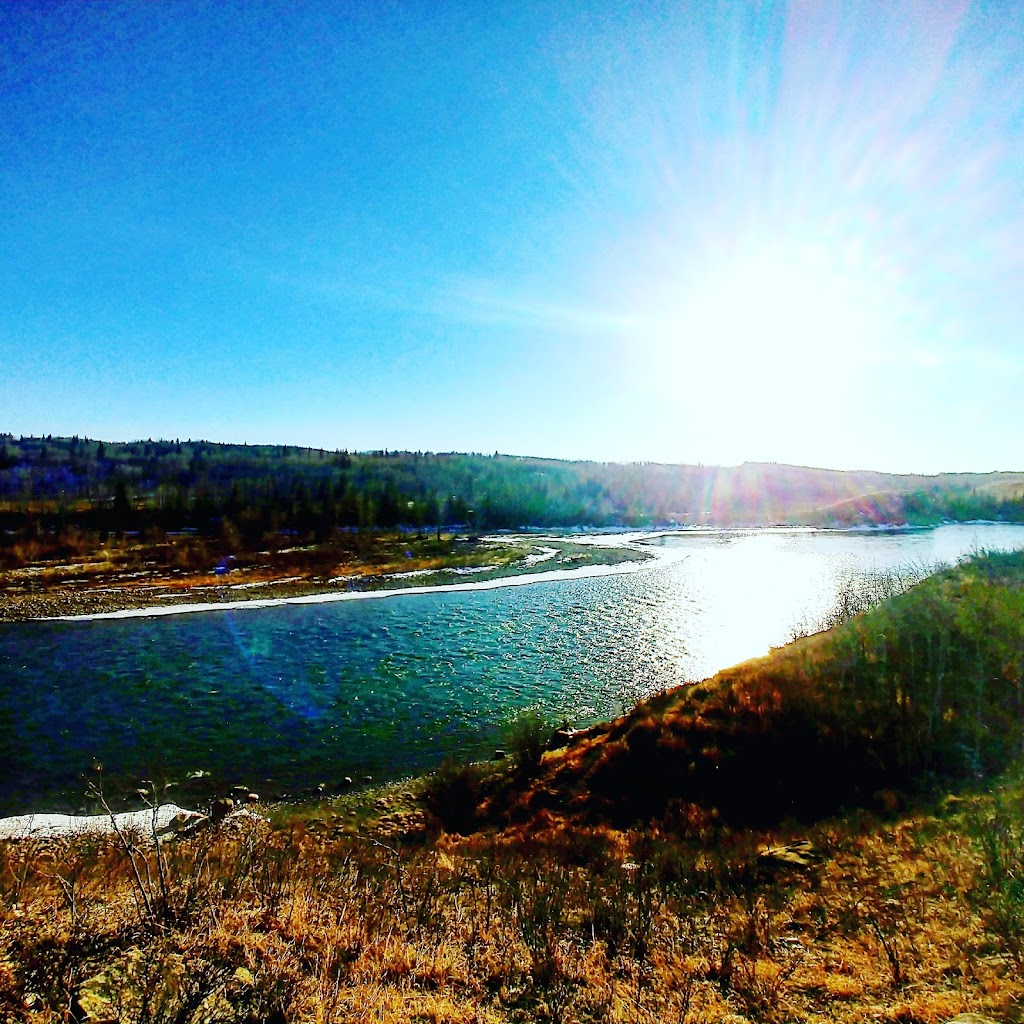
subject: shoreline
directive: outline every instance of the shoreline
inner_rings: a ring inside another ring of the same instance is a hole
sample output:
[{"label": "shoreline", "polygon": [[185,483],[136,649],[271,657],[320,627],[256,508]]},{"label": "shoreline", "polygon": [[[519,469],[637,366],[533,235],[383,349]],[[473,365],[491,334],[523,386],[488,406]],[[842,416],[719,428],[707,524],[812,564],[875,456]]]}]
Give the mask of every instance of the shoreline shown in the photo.
[{"label": "shoreline", "polygon": [[[317,604],[465,590],[484,590],[569,579],[634,572],[660,559],[659,552],[638,545],[653,534],[634,531],[612,534],[559,536],[550,534],[484,536],[482,543],[504,544],[513,541],[524,545],[524,556],[509,564],[453,565],[409,572],[354,573],[330,578],[301,576],[286,573],[274,578],[239,583],[226,576],[223,583],[210,583],[208,574],[178,581],[172,586],[143,581],[134,585],[102,585],[84,588],[64,582],[33,593],[6,595],[0,608],[0,625],[31,622],[78,622],[188,614],[211,611],[260,609],[288,605]],[[549,567],[567,561],[569,565],[558,568]],[[431,582],[411,583],[420,577]],[[257,592],[259,596],[248,597],[245,592]]]},{"label": "shoreline", "polygon": [[188,604],[135,607],[103,612],[52,616],[27,620],[39,622],[74,622],[166,616],[214,611],[234,611],[300,605],[337,603],[343,601],[368,600],[463,591],[481,591],[567,580],[626,574],[650,567],[653,561],[661,561],[656,555],[640,560],[628,560],[613,564],[586,565],[569,569],[521,572],[486,580],[430,585],[344,591],[331,590],[301,595]]},{"label": "shoreline", "polygon": [[[33,590],[3,589],[0,574],[0,625],[31,622],[74,622],[198,613],[208,611],[253,609],[446,592],[490,589],[636,571],[665,557],[665,550],[652,542],[666,536],[700,536],[762,532],[792,533],[863,534],[924,532],[946,525],[1004,525],[977,521],[969,523],[920,526],[898,524],[844,527],[735,525],[727,527],[684,526],[626,530],[532,531],[481,536],[477,542],[485,545],[519,544],[524,552],[518,560],[506,564],[444,565],[409,572],[392,565],[386,571],[366,572],[366,566],[354,566],[352,573],[332,576],[298,574],[283,567],[275,574],[238,583],[232,574],[215,580],[210,572],[171,580],[150,576],[133,583],[99,579],[91,586],[73,578]],[[577,563],[557,570],[548,566],[555,559]],[[604,548],[606,561],[590,553]],[[422,585],[410,582],[422,578]]]},{"label": "shoreline", "polygon": [[[674,537],[697,539],[697,530],[622,534],[582,540],[579,546],[597,546],[619,555],[622,560],[612,564],[587,565],[571,569],[522,570],[522,563],[543,567],[554,560],[549,556],[543,559],[521,560],[519,573],[490,579],[428,586],[414,585],[382,590],[329,592],[299,595],[288,598],[270,598],[121,609],[111,612],[55,617],[48,621],[83,622],[125,618],[148,618],[205,611],[230,611],[279,607],[289,604],[333,603],[343,600],[369,600],[403,595],[450,594],[462,589],[490,590],[599,577],[628,576],[648,567],[657,573],[690,558],[690,547],[686,543],[670,545],[667,549],[658,546],[658,540]],[[295,787],[275,776],[250,781],[272,803],[283,801],[305,803],[319,801],[323,796],[323,787]],[[699,531],[705,535],[744,534],[748,530]],[[824,532],[795,528],[782,528],[775,532],[783,534]],[[372,765],[373,776],[381,782],[392,782],[389,771],[382,776]],[[395,575],[419,579],[419,570]],[[18,632],[13,630],[6,635],[17,642]],[[360,773],[353,769],[349,774],[358,778]],[[851,531],[826,531],[830,533],[847,533]],[[74,631],[88,637],[88,631]],[[429,603],[428,610],[439,606]],[[638,580],[636,586],[645,585]]]}]

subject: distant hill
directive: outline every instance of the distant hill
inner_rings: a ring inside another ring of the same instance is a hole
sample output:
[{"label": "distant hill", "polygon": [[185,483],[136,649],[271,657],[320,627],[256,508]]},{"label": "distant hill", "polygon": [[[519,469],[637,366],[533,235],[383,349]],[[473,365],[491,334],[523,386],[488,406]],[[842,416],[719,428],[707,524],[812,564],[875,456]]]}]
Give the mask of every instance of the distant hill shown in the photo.
[{"label": "distant hill", "polygon": [[236,536],[241,546],[261,545],[270,534],[321,544],[339,532],[433,527],[485,530],[533,527],[615,527],[803,525],[845,527],[864,525],[924,525],[973,519],[1024,521],[1024,473],[897,475],[866,471],[853,472],[761,463],[727,467],[641,463],[572,462],[530,457],[452,453],[329,450],[288,446],[222,444],[199,440],[100,441],[81,437],[20,437],[0,433],[0,545],[75,530],[100,536],[157,530]]}]

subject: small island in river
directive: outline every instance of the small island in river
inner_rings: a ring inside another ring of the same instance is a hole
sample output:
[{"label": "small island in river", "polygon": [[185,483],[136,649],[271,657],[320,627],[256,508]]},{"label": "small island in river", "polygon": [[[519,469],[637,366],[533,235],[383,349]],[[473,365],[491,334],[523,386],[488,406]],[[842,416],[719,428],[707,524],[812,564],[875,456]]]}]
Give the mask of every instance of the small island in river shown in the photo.
[{"label": "small island in river", "polygon": [[190,541],[165,537],[155,543],[131,538],[104,547],[73,562],[46,560],[0,571],[0,621],[98,615],[137,609],[156,609],[314,596],[476,583],[516,576],[641,562],[652,554],[609,538],[561,537],[538,535],[469,536],[446,533],[433,537],[399,534],[358,539],[354,544],[305,545],[221,556],[212,568],[188,568],[177,564]]},{"label": "small island in river", "polygon": [[[925,526],[973,520],[1024,521],[1024,473],[913,475],[840,471],[761,463],[727,467],[641,463],[628,465],[499,455],[339,450],[172,440],[98,441],[90,438],[0,434],[0,621],[96,614],[169,605],[206,604],[489,580],[501,576],[637,561],[637,550],[565,537],[570,529],[628,530],[688,527],[806,526],[842,529],[885,526]],[[526,531],[555,531],[554,539]]]}]

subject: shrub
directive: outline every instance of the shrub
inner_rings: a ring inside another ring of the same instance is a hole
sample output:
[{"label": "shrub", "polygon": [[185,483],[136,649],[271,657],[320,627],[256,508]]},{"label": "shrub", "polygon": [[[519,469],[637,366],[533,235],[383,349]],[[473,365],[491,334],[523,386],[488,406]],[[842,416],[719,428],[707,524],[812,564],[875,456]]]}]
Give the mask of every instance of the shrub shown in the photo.
[{"label": "shrub", "polygon": [[480,789],[483,767],[471,764],[461,764],[447,758],[430,778],[425,789],[423,798],[428,810],[438,818],[446,831],[467,835],[474,831],[477,826],[477,809],[481,798]]},{"label": "shrub", "polygon": [[504,738],[504,745],[510,752],[517,770],[526,774],[538,766],[554,728],[552,722],[538,710],[530,708],[519,712],[511,721],[507,727]]},{"label": "shrub", "polygon": [[974,893],[984,910],[988,927],[997,937],[1004,953],[1019,965],[1024,959],[1024,814],[1001,794],[997,794],[991,814],[974,820],[973,837],[983,854],[981,877],[982,884]]}]

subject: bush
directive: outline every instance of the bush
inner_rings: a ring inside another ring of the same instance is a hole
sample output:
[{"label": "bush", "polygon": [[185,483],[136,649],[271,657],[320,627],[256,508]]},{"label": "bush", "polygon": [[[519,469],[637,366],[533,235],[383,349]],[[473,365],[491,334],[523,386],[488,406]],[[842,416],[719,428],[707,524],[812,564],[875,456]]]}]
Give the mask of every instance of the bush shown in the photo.
[{"label": "bush", "polygon": [[445,831],[467,835],[475,830],[477,823],[477,809],[481,798],[480,787],[483,771],[482,767],[471,764],[461,764],[447,758],[430,778],[424,794],[424,801],[429,811],[439,819]]},{"label": "bush", "polygon": [[525,709],[517,714],[507,726],[504,736],[504,746],[509,750],[516,768],[520,772],[530,772],[538,766],[554,729],[552,722],[537,709]]},{"label": "bush", "polygon": [[1019,805],[1019,794],[1016,801],[997,793],[991,815],[973,821],[973,838],[982,851],[981,884],[975,894],[984,910],[988,927],[997,936],[1004,954],[1018,964],[1024,962],[1024,818]]}]

